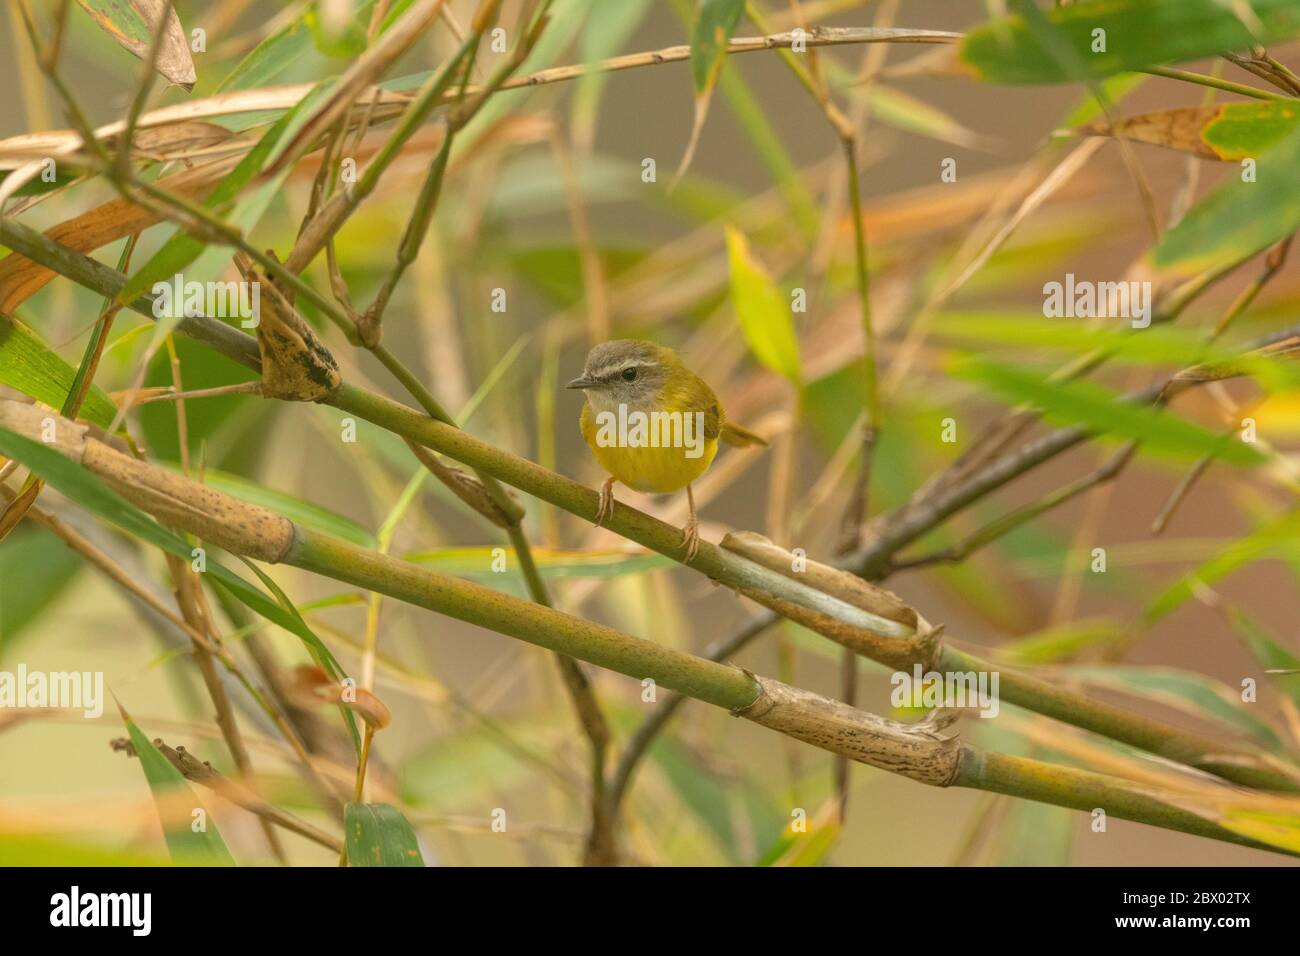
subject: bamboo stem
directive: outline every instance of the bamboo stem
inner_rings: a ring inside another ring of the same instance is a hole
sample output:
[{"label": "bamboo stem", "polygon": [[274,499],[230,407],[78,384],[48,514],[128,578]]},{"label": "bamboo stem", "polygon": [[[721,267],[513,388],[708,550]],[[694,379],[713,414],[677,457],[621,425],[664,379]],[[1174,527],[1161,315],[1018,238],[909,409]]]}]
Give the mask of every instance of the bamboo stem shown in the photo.
[{"label": "bamboo stem", "polygon": [[983,752],[968,748],[963,751],[960,771],[954,786],[1008,795],[1088,812],[1100,809],[1110,816],[1255,848],[1278,850],[1220,826],[1211,819],[1184,808],[1178,795],[1130,781],[1093,772],[996,752]]},{"label": "bamboo stem", "polygon": [[[189,532],[209,536],[222,547],[268,559],[268,547],[247,548],[247,529],[268,524],[278,537],[286,525],[290,542],[275,560],[374,591],[642,680],[649,678],[664,687],[728,709],[737,715],[827,751],[934,786],[960,786],[1005,793],[1077,809],[1103,808],[1119,817],[1250,846],[1264,847],[1215,823],[1221,804],[1278,801],[1208,784],[1200,792],[1172,794],[1127,780],[969,748],[944,730],[959,713],[952,710],[916,725],[899,724],[810,692],[698,657],[477,584],[441,574],[300,526],[281,516],[178,477],[157,466],[144,465],[127,480],[117,471],[114,457],[126,459],[66,421],[54,449],[104,479],[129,500]],[[39,423],[28,406],[8,401],[0,405],[4,425],[20,434],[39,434]],[[969,661],[944,653],[953,668]],[[1189,799],[1202,809],[1199,813],[1183,808]]]}]

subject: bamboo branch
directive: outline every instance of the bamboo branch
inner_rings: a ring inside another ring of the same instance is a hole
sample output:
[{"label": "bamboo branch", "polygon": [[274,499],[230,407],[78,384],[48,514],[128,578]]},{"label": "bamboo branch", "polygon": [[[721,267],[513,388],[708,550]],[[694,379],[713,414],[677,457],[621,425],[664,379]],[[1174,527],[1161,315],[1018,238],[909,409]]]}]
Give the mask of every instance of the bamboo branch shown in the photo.
[{"label": "bamboo branch", "polygon": [[[343,840],[267,802],[245,786],[220,774],[205,761],[201,761],[183,747],[170,747],[159,738],[152,741],[167,760],[188,780],[211,790],[232,803],[256,815],[265,823],[271,823],[305,838],[335,852],[341,852],[344,846]],[[129,740],[124,738],[113,742],[114,748],[136,757],[135,751]]]},{"label": "bamboo branch", "polygon": [[[228,550],[291,565],[389,596],[553,650],[708,702],[768,728],[836,754],[936,787],[958,786],[1004,793],[1086,811],[1100,806],[1113,816],[1277,852],[1290,852],[1249,839],[1215,822],[1221,804],[1265,799],[1289,808],[1295,801],[1255,797],[1210,784],[1193,798],[1122,779],[1032,760],[976,750],[944,731],[957,712],[937,715],[918,724],[899,724],[801,689],[695,656],[466,581],[444,575],[297,525],[275,513],[216,492],[155,466],[139,463],[86,436],[83,428],[64,420],[53,448],[99,477],[133,503]],[[30,407],[12,401],[0,403],[0,425],[32,438],[39,436],[40,424]],[[274,548],[250,547],[249,531],[255,527],[276,543]],[[973,662],[948,651],[943,657],[954,666]],[[1186,809],[1191,800],[1202,809]]]}]

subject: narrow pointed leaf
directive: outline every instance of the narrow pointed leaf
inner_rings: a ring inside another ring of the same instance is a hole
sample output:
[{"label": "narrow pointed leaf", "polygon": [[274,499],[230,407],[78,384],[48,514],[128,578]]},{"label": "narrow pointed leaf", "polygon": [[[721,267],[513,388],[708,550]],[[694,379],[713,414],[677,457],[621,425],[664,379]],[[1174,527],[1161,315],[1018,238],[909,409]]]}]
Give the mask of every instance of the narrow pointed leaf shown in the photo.
[{"label": "narrow pointed leaf", "polygon": [[1089,682],[1160,703],[1198,718],[1215,721],[1247,736],[1256,743],[1271,750],[1279,750],[1282,746],[1280,738],[1273,726],[1257,715],[1254,705],[1243,703],[1239,691],[1211,678],[1194,672],[1171,667],[1107,666],[1079,666],[1068,669],[1070,673],[1082,677]]},{"label": "narrow pointed leaf", "polygon": [[1142,114],[1122,119],[1112,126],[1107,121],[1099,121],[1080,128],[1079,133],[1109,136],[1121,135],[1128,140],[1156,145],[1213,160],[1234,161],[1255,157],[1277,145],[1300,126],[1300,102],[1277,100],[1226,103],[1210,106],[1183,107]]},{"label": "narrow pointed leaf", "polygon": [[801,380],[801,367],[799,347],[794,327],[792,310],[771,278],[752,255],[746,237],[736,229],[727,227],[726,238],[730,270],[730,286],[732,303],[746,341],[754,354],[762,364],[786,378],[797,386]]},{"label": "narrow pointed leaf", "polygon": [[1125,402],[1111,390],[1089,381],[1047,381],[1034,372],[970,356],[952,363],[956,375],[988,386],[1016,402],[1030,402],[1042,409],[1046,417],[1061,424],[1078,425],[1116,437],[1139,440],[1146,451],[1178,459],[1194,459],[1208,454],[1237,465],[1253,465],[1262,462],[1263,456],[1250,445],[1238,440],[1226,440],[1171,412]]},{"label": "narrow pointed leaf", "polygon": [[1300,534],[1300,510],[1295,510],[1262,526],[1231,544],[1195,568],[1153,600],[1142,615],[1143,627],[1150,627],[1191,598],[1199,587],[1212,586],[1240,568],[1254,561],[1279,555],[1289,549]]},{"label": "narrow pointed leaf", "polygon": [[[1257,36],[1237,15],[1233,3],[1226,0],[1087,0],[1043,11],[1043,18],[1057,30],[1053,43],[1047,43],[1023,16],[1016,15],[970,30],[960,48],[960,59],[980,79],[996,83],[1023,84],[1063,83],[1089,77],[1097,79],[1121,72],[1215,55],[1225,50],[1243,49],[1300,35],[1300,7],[1292,0],[1252,0],[1250,5],[1261,29]],[[1061,44],[1075,54],[1068,60],[1057,54]],[[1074,74],[1077,67],[1085,72],[1083,78]]]},{"label": "narrow pointed leaf", "polygon": [[689,167],[696,148],[703,125],[706,119],[713,89],[726,57],[728,45],[744,11],[745,0],[702,0],[691,34],[691,69],[695,95],[693,122],[689,140],[675,178],[679,180]]},{"label": "narrow pointed leaf", "polygon": [[[186,865],[231,866],[235,863],[216,825],[183,776],[143,733],[123,708],[119,706],[129,737],[158,807],[166,841],[174,862]],[[196,832],[190,815],[178,820],[173,819],[179,801],[192,801],[193,810],[203,810],[204,827]]]},{"label": "narrow pointed leaf", "polygon": [[1300,165],[1300,127],[1256,158],[1248,181],[1246,169],[1229,175],[1224,183],[1209,196],[1194,207],[1181,222],[1167,233],[1153,254],[1154,263],[1160,268],[1197,271],[1231,263],[1263,249],[1300,228],[1300,178],[1295,174]]},{"label": "narrow pointed leaf", "polygon": [[396,808],[386,804],[366,804],[350,802],[345,806],[345,824],[348,861],[354,867],[421,867],[425,866],[416,835],[410,824]]},{"label": "narrow pointed leaf", "polygon": [[[37,334],[15,319],[0,314],[0,383],[54,408],[62,407],[76,378],[76,369],[51,349]],[[86,394],[80,413],[81,417],[106,429],[110,426],[116,413],[116,406],[103,390],[92,385]]]},{"label": "narrow pointed leaf", "polygon": [[1296,706],[1300,706],[1300,657],[1289,649],[1268,629],[1258,619],[1239,608],[1231,608],[1228,614],[1230,620],[1261,667],[1270,672],[1268,676]]}]

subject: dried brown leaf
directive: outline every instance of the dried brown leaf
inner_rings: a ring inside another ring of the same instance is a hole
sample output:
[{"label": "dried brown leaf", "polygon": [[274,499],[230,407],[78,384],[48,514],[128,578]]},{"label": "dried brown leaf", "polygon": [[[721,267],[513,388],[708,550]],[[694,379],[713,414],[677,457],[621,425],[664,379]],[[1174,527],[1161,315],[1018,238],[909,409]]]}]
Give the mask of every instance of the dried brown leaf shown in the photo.
[{"label": "dried brown leaf", "polygon": [[191,91],[197,79],[195,68],[184,29],[174,9],[169,9],[166,0],[78,0],[79,5],[120,45],[142,60],[148,61],[153,36],[156,32],[159,19],[166,10],[168,22],[162,36],[156,62],[156,71],[170,82]]}]

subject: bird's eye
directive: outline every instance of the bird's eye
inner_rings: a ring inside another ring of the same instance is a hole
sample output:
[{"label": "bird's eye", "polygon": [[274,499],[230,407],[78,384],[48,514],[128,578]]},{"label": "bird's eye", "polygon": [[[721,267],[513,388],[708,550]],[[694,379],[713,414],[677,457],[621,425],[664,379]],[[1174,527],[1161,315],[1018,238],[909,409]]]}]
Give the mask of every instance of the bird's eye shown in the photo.
[{"label": "bird's eye", "polygon": [[621,376],[624,381],[631,382],[636,380],[638,372],[637,368],[634,366],[633,366],[622,369]]}]

